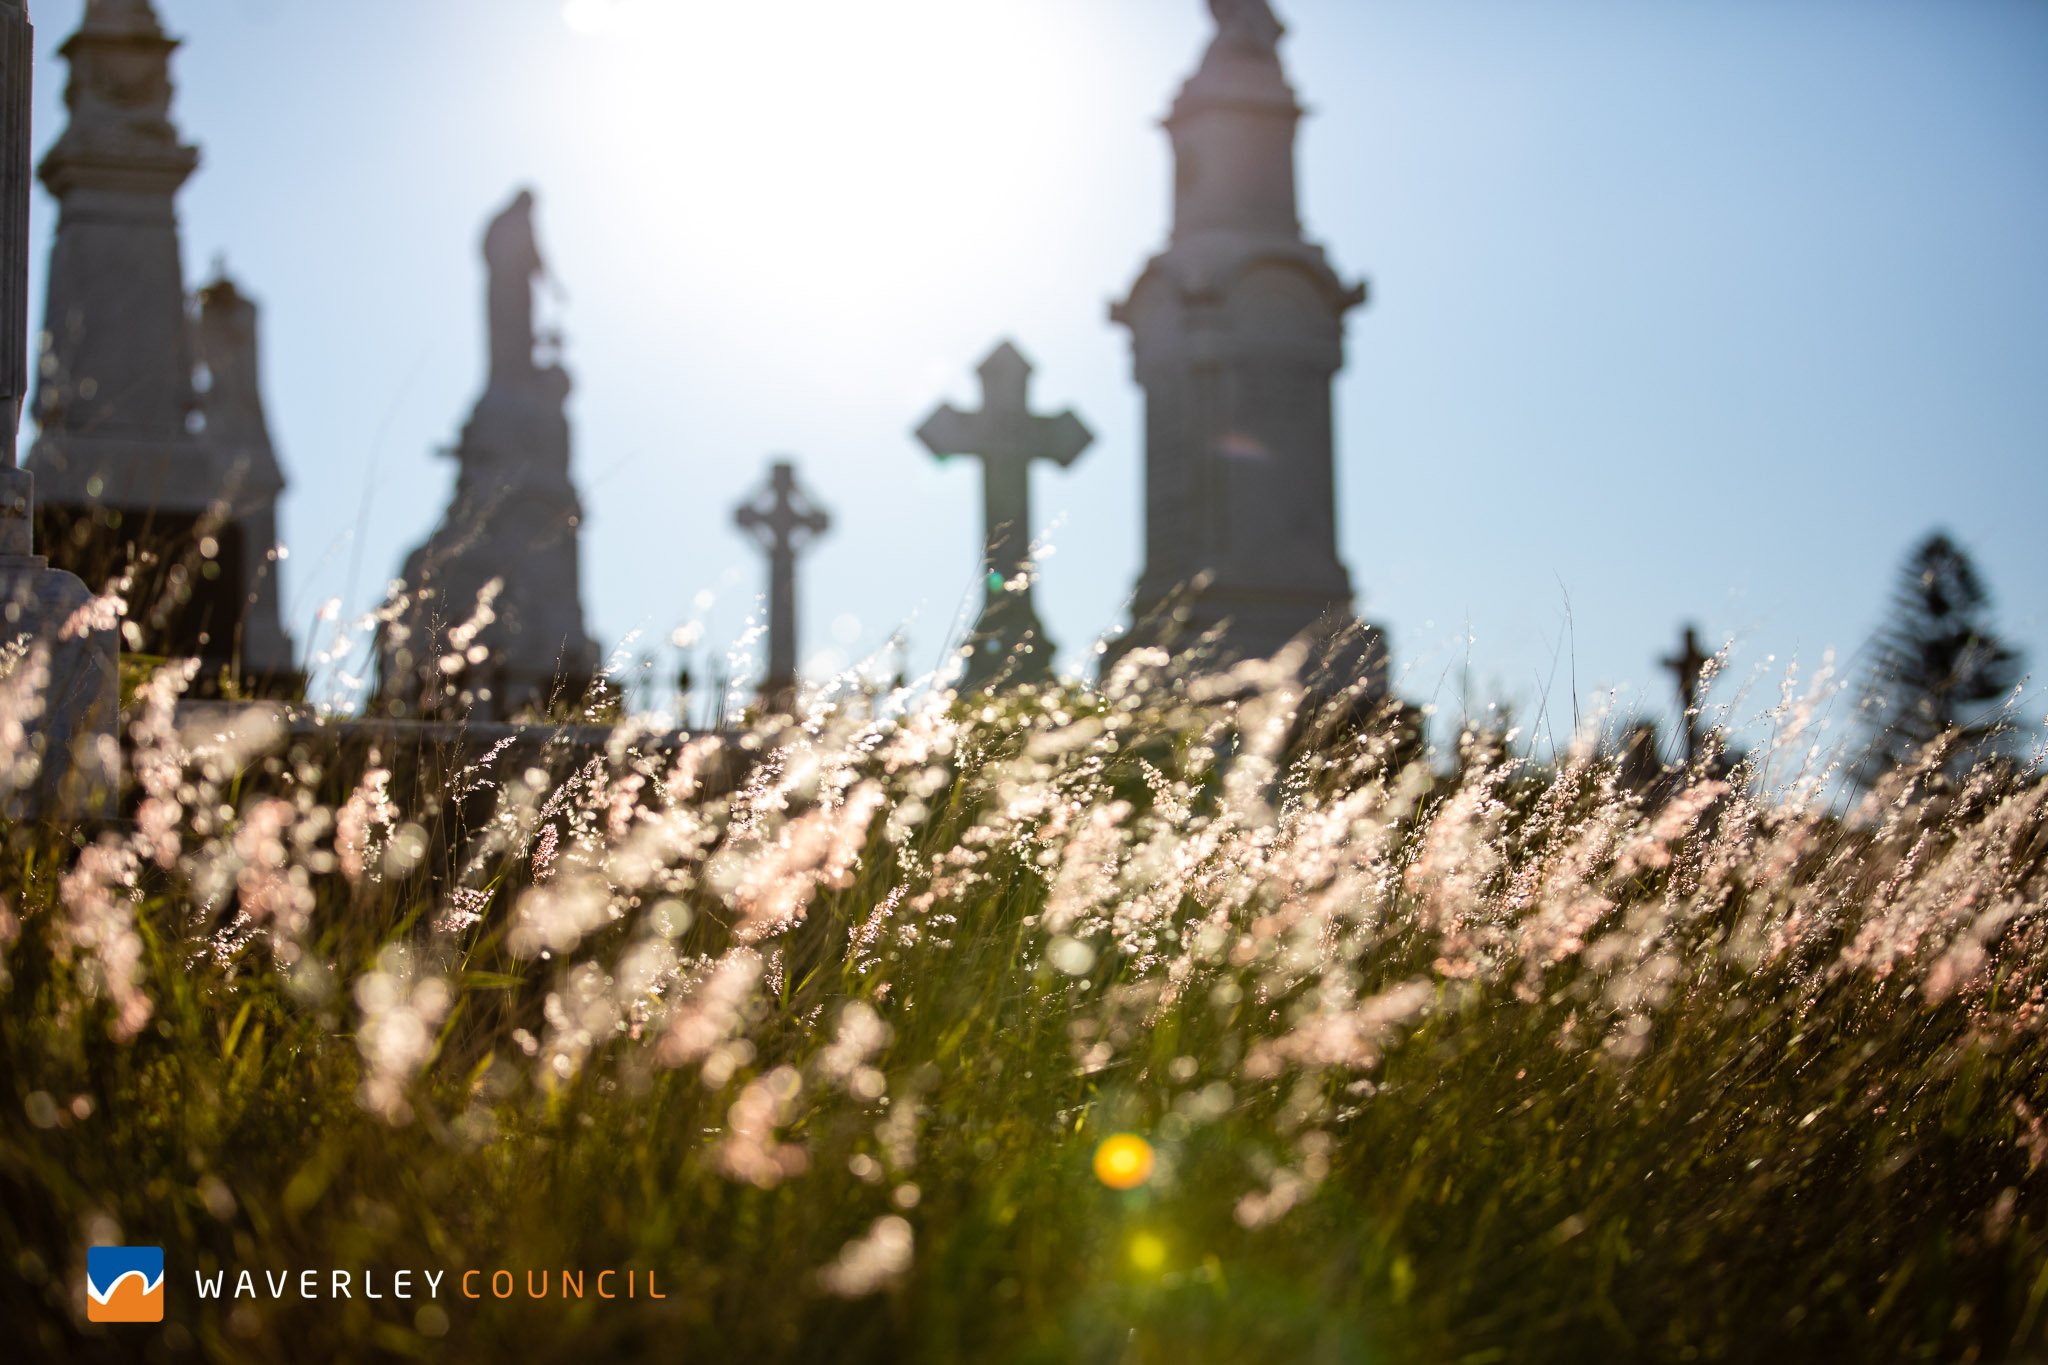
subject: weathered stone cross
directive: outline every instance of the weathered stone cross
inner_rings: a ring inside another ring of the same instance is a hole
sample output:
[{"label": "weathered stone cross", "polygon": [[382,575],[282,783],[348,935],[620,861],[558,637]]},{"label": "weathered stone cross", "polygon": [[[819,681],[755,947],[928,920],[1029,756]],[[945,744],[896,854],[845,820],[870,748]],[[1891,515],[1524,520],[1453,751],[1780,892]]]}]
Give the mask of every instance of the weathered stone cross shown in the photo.
[{"label": "weathered stone cross", "polygon": [[1700,747],[1700,733],[1698,723],[1698,703],[1703,671],[1711,659],[1704,652],[1695,626],[1687,624],[1680,652],[1661,660],[1662,666],[1674,675],[1681,703],[1687,761],[1689,765],[1698,759]]},{"label": "weathered stone cross", "polygon": [[766,553],[770,564],[769,611],[769,666],[761,690],[762,703],[770,709],[787,712],[794,709],[797,685],[797,620],[795,572],[797,554],[830,528],[830,518],[797,485],[794,464],[786,460],[773,463],[768,487],[734,513],[737,526],[751,533]]},{"label": "weathered stone cross", "polygon": [[941,460],[958,455],[979,457],[985,464],[985,603],[970,638],[965,687],[976,690],[997,681],[1034,682],[1050,678],[1053,646],[1035,612],[1032,597],[1030,554],[1030,467],[1035,460],[1050,460],[1067,467],[1093,442],[1093,435],[1072,411],[1041,417],[1028,407],[1032,365],[1009,342],[1003,342],[979,368],[984,400],[979,412],[964,412],[944,404],[917,431],[918,438]]}]

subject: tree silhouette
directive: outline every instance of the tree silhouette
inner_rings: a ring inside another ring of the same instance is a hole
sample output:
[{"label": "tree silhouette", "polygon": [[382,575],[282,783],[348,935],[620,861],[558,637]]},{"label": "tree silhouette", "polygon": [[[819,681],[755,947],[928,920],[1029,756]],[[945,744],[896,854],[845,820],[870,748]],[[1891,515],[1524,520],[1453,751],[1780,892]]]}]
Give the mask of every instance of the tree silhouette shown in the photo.
[{"label": "tree silhouette", "polygon": [[1989,623],[1991,599],[1968,554],[1943,533],[1934,533],[1913,550],[1902,569],[1890,621],[1873,640],[1873,663],[1862,706],[1870,741],[1856,773],[1867,784],[1912,761],[1938,739],[1950,742],[1938,773],[1950,779],[1978,762],[2008,752],[2015,734],[1996,704],[2015,688],[2021,671],[2021,654],[1996,636]]}]

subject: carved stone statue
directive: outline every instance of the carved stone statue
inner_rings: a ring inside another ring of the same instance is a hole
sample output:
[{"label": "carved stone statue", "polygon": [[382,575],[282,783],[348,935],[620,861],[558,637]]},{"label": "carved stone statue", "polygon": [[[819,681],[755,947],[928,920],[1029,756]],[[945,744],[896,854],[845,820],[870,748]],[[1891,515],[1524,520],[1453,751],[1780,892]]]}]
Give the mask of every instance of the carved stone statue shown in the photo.
[{"label": "carved stone statue", "polygon": [[[571,474],[572,438],[565,408],[571,378],[551,357],[536,357],[534,284],[547,273],[535,240],[535,196],[524,190],[492,220],[484,236],[490,364],[487,384],[452,454],[459,465],[454,497],[441,525],[406,561],[402,577],[414,598],[402,618],[389,624],[380,642],[380,688],[384,704],[403,714],[507,718],[519,712],[577,703],[598,667],[598,649],[586,633],[580,600],[579,535],[584,513]],[[488,600],[490,618],[470,641],[489,656],[480,663],[451,648],[451,631],[475,616]],[[462,671],[448,674],[444,657],[464,662]]]},{"label": "carved stone statue", "polygon": [[1210,7],[1219,27],[1219,40],[1227,44],[1264,52],[1273,52],[1285,30],[1266,0],[1210,0]]},{"label": "carved stone statue", "polygon": [[535,329],[534,283],[547,274],[538,246],[533,223],[534,196],[524,189],[490,224],[485,235],[483,250],[488,270],[488,319],[490,368],[493,377],[511,378],[534,368]]}]

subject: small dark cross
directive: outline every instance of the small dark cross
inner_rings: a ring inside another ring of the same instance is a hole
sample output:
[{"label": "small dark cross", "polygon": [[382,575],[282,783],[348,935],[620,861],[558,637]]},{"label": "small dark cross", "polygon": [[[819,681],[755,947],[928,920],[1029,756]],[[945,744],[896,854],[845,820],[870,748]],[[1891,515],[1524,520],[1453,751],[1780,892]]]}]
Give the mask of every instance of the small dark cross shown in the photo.
[{"label": "small dark cross", "polygon": [[1661,666],[1674,675],[1680,697],[1687,764],[1691,765],[1699,757],[1701,738],[1698,722],[1698,706],[1704,671],[1712,658],[1703,651],[1696,627],[1689,623],[1684,629],[1683,643],[1679,652],[1661,660]]},{"label": "small dark cross", "polygon": [[764,704],[772,710],[793,710],[797,685],[797,620],[795,572],[797,554],[830,528],[830,519],[797,485],[794,464],[786,460],[773,463],[768,487],[734,513],[737,526],[751,533],[766,553],[770,564],[769,609],[769,666],[760,692]]},{"label": "small dark cross", "polygon": [[1030,365],[1011,343],[1003,342],[979,368],[984,400],[980,412],[963,412],[949,405],[941,406],[917,432],[919,439],[941,460],[964,454],[983,460],[985,480],[985,602],[970,639],[966,687],[977,690],[1005,676],[1014,681],[1040,681],[1050,677],[1053,649],[1033,606],[1030,570],[1030,466],[1041,459],[1069,467],[1092,442],[1094,436],[1071,410],[1044,417],[1029,410]]}]

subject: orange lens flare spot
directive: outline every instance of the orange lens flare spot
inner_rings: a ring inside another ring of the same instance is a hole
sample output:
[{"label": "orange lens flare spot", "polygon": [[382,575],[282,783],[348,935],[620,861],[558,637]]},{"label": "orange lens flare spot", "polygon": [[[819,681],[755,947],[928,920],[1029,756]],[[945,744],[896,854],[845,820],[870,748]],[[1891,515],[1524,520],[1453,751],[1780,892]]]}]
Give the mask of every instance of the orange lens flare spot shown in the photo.
[{"label": "orange lens flare spot", "polygon": [[1155,1167],[1155,1155],[1151,1145],[1142,1138],[1132,1134],[1116,1134],[1104,1140],[1096,1151],[1093,1162],[1094,1173],[1104,1185],[1117,1190],[1131,1190],[1143,1185],[1150,1179]]}]

